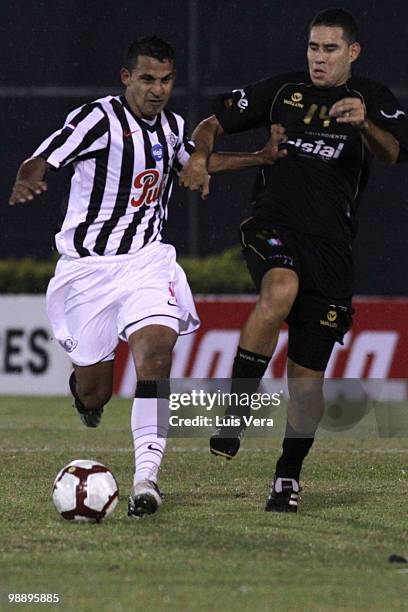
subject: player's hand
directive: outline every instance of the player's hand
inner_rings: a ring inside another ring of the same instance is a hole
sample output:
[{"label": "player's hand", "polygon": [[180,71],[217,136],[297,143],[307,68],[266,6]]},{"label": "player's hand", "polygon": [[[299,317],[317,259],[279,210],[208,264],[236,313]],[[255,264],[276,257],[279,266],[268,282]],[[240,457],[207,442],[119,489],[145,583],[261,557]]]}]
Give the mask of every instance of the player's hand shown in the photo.
[{"label": "player's hand", "polygon": [[17,203],[23,203],[30,200],[33,200],[35,196],[40,194],[47,190],[47,184],[45,181],[25,179],[23,180],[20,179],[15,182],[9,201],[9,205],[13,205]]},{"label": "player's hand", "polygon": [[266,144],[257,154],[262,160],[263,165],[272,165],[277,160],[287,156],[287,149],[283,148],[279,148],[279,146],[288,141],[285,128],[280,124],[272,124],[270,130],[270,138]]},{"label": "player's hand", "polygon": [[207,162],[206,157],[198,153],[192,153],[189,160],[180,173],[179,184],[191,190],[200,192],[202,199],[206,199],[209,194],[209,189],[210,177],[208,173]]},{"label": "player's hand", "polygon": [[360,128],[364,126],[367,121],[367,115],[365,105],[361,99],[353,97],[354,98],[344,98],[335,103],[331,108],[329,112],[329,116],[335,118],[337,123],[351,124],[355,127]]}]

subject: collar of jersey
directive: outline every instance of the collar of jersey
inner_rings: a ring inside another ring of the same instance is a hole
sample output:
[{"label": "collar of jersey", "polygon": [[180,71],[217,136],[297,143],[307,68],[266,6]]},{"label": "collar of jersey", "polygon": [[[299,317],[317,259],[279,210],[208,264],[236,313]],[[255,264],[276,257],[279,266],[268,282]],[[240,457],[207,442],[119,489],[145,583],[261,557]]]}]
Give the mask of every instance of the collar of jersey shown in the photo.
[{"label": "collar of jersey", "polygon": [[151,125],[139,117],[133,112],[128,103],[125,96],[120,96],[120,100],[122,104],[131,115],[141,128],[148,131],[153,132],[157,130],[157,127],[160,122],[160,112],[156,117],[155,122]]},{"label": "collar of jersey", "polygon": [[326,88],[321,87],[321,88],[318,87],[313,84],[311,80],[310,79],[310,83],[314,91],[325,93],[323,92],[332,93],[339,93],[342,91],[346,91],[349,89],[349,85],[352,77],[350,77],[346,82],[340,85]]}]

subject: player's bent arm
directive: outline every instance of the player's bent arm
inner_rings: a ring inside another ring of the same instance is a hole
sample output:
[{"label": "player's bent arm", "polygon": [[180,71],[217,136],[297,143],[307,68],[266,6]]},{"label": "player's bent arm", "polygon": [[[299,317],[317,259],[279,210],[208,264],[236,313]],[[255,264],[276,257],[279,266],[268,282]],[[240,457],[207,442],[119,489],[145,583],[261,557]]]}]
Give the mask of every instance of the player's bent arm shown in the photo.
[{"label": "player's bent arm", "polygon": [[208,160],[213,151],[216,140],[223,133],[223,129],[216,116],[211,116],[199,123],[194,131],[192,136],[195,146],[195,150],[181,172],[180,177],[180,185],[181,185],[193,191],[200,191],[203,198],[207,197],[209,190]]},{"label": "player's bent arm", "polygon": [[210,155],[208,162],[208,173],[211,175],[237,171],[259,166],[266,165],[265,160],[256,152],[252,153],[236,152],[215,152]]},{"label": "player's bent arm", "polygon": [[208,162],[208,173],[211,175],[242,170],[250,168],[268,165],[272,165],[277,160],[287,156],[287,148],[279,148],[279,146],[287,141],[285,129],[282,125],[278,124],[271,125],[270,138],[261,150],[254,152],[213,152],[210,156]]},{"label": "player's bent arm", "polygon": [[10,205],[31,200],[37,195],[39,195],[47,189],[47,184],[43,179],[46,172],[50,166],[45,160],[40,157],[33,157],[23,162],[19,168],[9,201]]},{"label": "player's bent arm", "polygon": [[387,132],[371,121],[367,115],[367,111],[364,102],[359,98],[355,97],[351,98],[347,97],[336,102],[331,108],[329,112],[329,117],[334,117],[337,123],[347,123],[353,126],[360,131],[364,143],[370,151],[377,159],[386,163],[392,164],[396,162],[399,156],[400,145],[391,133]]},{"label": "player's bent arm", "polygon": [[195,144],[195,154],[204,157],[204,156],[208,159],[214,148],[216,140],[224,131],[216,116],[212,115],[198,124],[191,137]]},{"label": "player's bent arm", "polygon": [[363,124],[359,127],[364,143],[373,155],[379,160],[389,164],[395,164],[398,159],[400,151],[400,146],[398,140],[390,133],[384,130],[376,125],[368,119],[366,119]]}]

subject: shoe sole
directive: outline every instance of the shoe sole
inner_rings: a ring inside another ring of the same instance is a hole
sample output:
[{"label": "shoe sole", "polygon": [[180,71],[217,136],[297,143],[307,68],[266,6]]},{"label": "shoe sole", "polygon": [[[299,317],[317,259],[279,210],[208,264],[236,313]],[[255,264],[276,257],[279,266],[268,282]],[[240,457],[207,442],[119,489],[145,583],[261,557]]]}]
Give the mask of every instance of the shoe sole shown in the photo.
[{"label": "shoe sole", "polygon": [[221,439],[215,436],[210,439],[210,452],[215,455],[223,457],[227,460],[230,460],[237,455],[240,448],[240,442],[238,439],[238,446],[230,451],[226,450],[225,449],[226,444],[220,444],[225,448],[217,448],[217,443]]},{"label": "shoe sole", "polygon": [[153,514],[157,511],[159,505],[157,501],[154,496],[148,493],[138,494],[135,498],[130,497],[128,507],[128,516],[135,518],[140,518],[146,515]]},{"label": "shoe sole", "polygon": [[227,453],[223,452],[219,450],[216,450],[212,448],[210,448],[210,451],[213,455],[222,457],[226,459],[226,460],[230,460],[236,455],[231,455]]},{"label": "shoe sole", "polygon": [[287,513],[296,513],[297,511],[297,507],[265,507],[265,511],[268,512]]},{"label": "shoe sole", "polygon": [[299,497],[297,493],[292,493],[292,498],[289,502],[281,503],[274,503],[274,501],[268,500],[265,506],[265,511],[269,512],[273,512],[296,513],[298,509]]},{"label": "shoe sole", "polygon": [[[101,421],[102,415],[103,414],[101,414],[96,417],[93,415],[88,415],[84,413],[79,411],[77,407],[76,407],[74,403],[73,406],[76,410],[81,420],[81,421],[86,427],[91,428],[95,428],[99,426]],[[90,420],[87,419],[90,418]]]}]

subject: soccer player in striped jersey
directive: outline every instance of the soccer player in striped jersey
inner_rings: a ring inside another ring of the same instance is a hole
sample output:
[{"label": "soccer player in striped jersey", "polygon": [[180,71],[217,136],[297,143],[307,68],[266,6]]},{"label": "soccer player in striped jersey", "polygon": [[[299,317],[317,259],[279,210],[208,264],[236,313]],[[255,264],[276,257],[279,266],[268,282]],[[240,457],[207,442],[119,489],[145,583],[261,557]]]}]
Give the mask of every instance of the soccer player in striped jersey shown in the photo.
[{"label": "soccer player in striped jersey", "polygon": [[[69,114],[62,128],[50,135],[20,167],[9,204],[29,201],[46,190],[45,171],[70,165],[72,172],[66,215],[56,239],[56,245],[61,257],[47,291],[47,311],[55,338],[71,357],[74,369],[69,382],[75,406],[85,425],[95,427],[99,424],[104,406],[111,398],[114,354],[120,338],[127,341],[134,360],[137,376],[137,384],[131,419],[136,465],[132,494],[129,500],[129,516],[139,516],[155,512],[162,502],[157,483],[158,472],[165,448],[169,414],[168,399],[172,350],[179,335],[194,332],[200,324],[185,273],[177,263],[174,247],[161,241],[173,179],[188,161],[194,145],[187,139],[183,118],[165,108],[171,95],[176,73],[174,51],[168,43],[154,36],[132,42],[120,75],[125,88],[124,96],[107,96],[78,108]],[[209,162],[209,173],[223,172],[272,163],[278,154],[276,146],[269,142],[262,150],[254,153],[213,154]]]}]

